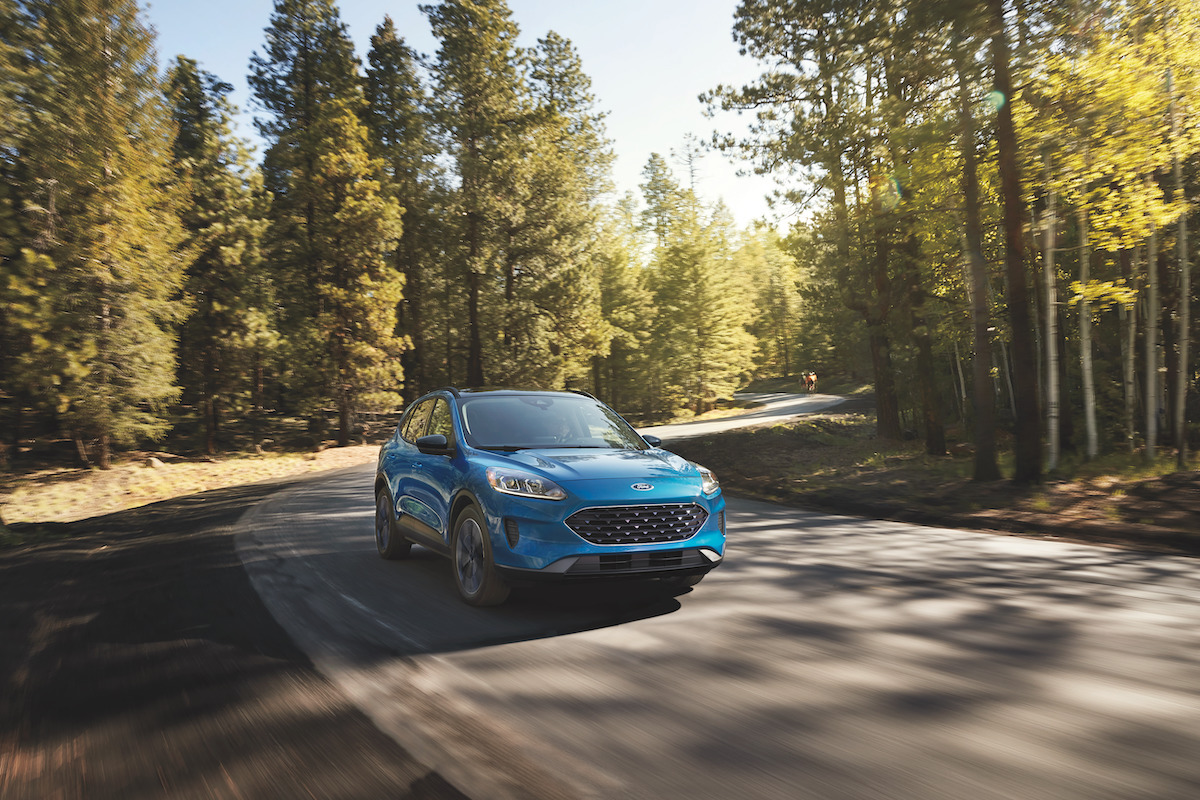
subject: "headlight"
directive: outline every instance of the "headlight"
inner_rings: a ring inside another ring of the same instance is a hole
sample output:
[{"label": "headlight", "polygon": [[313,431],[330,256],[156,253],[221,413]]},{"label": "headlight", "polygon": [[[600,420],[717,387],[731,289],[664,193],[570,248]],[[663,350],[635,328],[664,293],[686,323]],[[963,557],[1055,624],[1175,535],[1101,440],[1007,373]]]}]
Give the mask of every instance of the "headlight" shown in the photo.
[{"label": "headlight", "polygon": [[713,472],[707,468],[693,462],[693,465],[697,468],[700,473],[702,481],[702,492],[706,495],[713,495],[721,488],[718,480]]},{"label": "headlight", "polygon": [[493,467],[489,467],[486,472],[488,482],[496,491],[507,494],[540,499],[561,500],[566,497],[565,491],[552,481],[531,474]]}]

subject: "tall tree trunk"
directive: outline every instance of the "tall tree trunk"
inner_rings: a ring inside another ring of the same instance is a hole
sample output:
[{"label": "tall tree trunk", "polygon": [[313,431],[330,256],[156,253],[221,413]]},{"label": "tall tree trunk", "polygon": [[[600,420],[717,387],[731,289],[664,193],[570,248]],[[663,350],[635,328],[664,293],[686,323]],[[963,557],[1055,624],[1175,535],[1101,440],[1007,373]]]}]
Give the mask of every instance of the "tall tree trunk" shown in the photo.
[{"label": "tall tree trunk", "polygon": [[[880,438],[897,441],[903,438],[893,363],[890,352],[890,340],[886,328],[887,318],[892,309],[893,289],[889,271],[891,252],[890,227],[885,221],[879,182],[876,177],[882,172],[871,154],[873,147],[868,149],[866,165],[870,183],[870,205],[873,219],[872,230],[874,254],[868,265],[871,296],[866,299],[864,312],[869,331],[869,342],[875,379],[877,434]],[[865,94],[869,113],[873,102],[872,75],[868,70]]]},{"label": "tall tree trunk", "polygon": [[1009,52],[1003,0],[988,0],[994,28],[993,43],[994,87],[1004,101],[998,112],[997,142],[1003,204],[1009,318],[1011,323],[1013,356],[1020,369],[1015,371],[1015,466],[1013,482],[1025,485],[1039,482],[1041,478],[1041,439],[1037,392],[1037,376],[1031,366],[1037,362],[1032,339],[1033,322],[1030,317],[1028,291],[1024,263],[1023,212],[1016,137],[1011,108],[1013,94],[1009,63]]},{"label": "tall tree trunk", "polygon": [[256,445],[261,443],[263,428],[263,416],[265,404],[265,370],[261,350],[256,345],[253,355],[252,413],[251,417],[253,433]]},{"label": "tall tree trunk", "polygon": [[895,382],[895,375],[890,353],[890,343],[883,321],[873,323],[868,319],[869,335],[869,342],[875,379],[874,384],[876,398],[877,434],[882,439],[898,441],[903,438],[899,415],[899,405]]},{"label": "tall tree trunk", "polygon": [[[352,405],[352,400],[349,362],[349,345],[344,335],[337,334],[332,344],[335,372],[338,378],[336,386],[336,398],[339,422],[337,443],[339,447],[349,446]],[[348,321],[343,321],[339,326],[340,331],[350,328]]]},{"label": "tall tree trunk", "polygon": [[430,387],[426,368],[427,354],[423,300],[423,266],[420,262],[420,255],[413,243],[414,237],[406,227],[402,243],[403,261],[400,272],[405,276],[404,297],[396,311],[401,330],[409,337],[410,345],[400,356],[403,368],[406,400],[410,401],[424,394]]},{"label": "tall tree trunk", "polygon": [[911,233],[906,239],[904,248],[905,270],[908,282],[908,303],[913,338],[916,345],[916,374],[920,400],[926,453],[930,455],[942,455],[946,454],[945,433],[940,394],[936,387],[936,379],[930,332],[927,319],[924,313],[924,291],[920,284],[918,260],[919,240]]},{"label": "tall tree trunk", "polygon": [[962,366],[962,359],[959,346],[957,339],[954,339],[954,361],[952,368],[954,371],[953,376],[957,379],[958,399],[958,404],[960,415],[960,420],[965,429],[966,421],[966,408],[968,400],[968,395],[964,372]]},{"label": "tall tree trunk", "polygon": [[[1135,426],[1136,404],[1135,369],[1135,352],[1137,321],[1136,304],[1121,304],[1118,309],[1119,317],[1122,327],[1121,343],[1122,361],[1122,381],[1124,393],[1124,408],[1125,436],[1129,454],[1135,454]],[[1132,266],[1132,252],[1126,248],[1120,252],[1121,272],[1128,286],[1136,290]]]},{"label": "tall tree trunk", "polygon": [[[1056,194],[1052,188],[1048,193],[1045,221],[1044,263],[1043,267],[1046,303],[1046,406],[1047,428],[1047,469],[1052,472],[1058,468],[1060,453],[1060,406],[1059,361],[1057,334],[1057,316],[1058,312],[1056,270],[1054,253],[1056,234]],[[1050,163],[1048,155],[1044,161],[1048,179],[1050,172]]]},{"label": "tall tree trunk", "polygon": [[350,393],[344,384],[339,390],[338,401],[339,422],[338,443],[338,447],[344,447],[350,445],[350,438],[351,418],[352,414]]},{"label": "tall tree trunk", "polygon": [[1057,322],[1058,381],[1060,401],[1059,414],[1059,452],[1075,452],[1074,419],[1072,411],[1073,407],[1069,398],[1064,402],[1063,397],[1069,384],[1069,359],[1062,357],[1069,350],[1067,335],[1067,312],[1060,302],[1054,314]]},{"label": "tall tree trunk", "polygon": [[109,433],[105,432],[100,434],[98,439],[96,452],[97,456],[96,462],[99,469],[104,470],[111,469],[111,439]]},{"label": "tall tree trunk", "polygon": [[468,316],[469,332],[467,370],[466,380],[468,385],[474,387],[483,387],[484,381],[482,354],[481,321],[479,315],[479,301],[481,277],[475,266],[473,257],[469,266],[468,279]]},{"label": "tall tree trunk", "polygon": [[[1187,391],[1192,375],[1189,359],[1190,323],[1190,266],[1188,248],[1187,202],[1180,161],[1176,154],[1172,162],[1178,200],[1182,200],[1184,210],[1179,219],[1177,236],[1179,273],[1178,326],[1178,361],[1174,403],[1174,428],[1177,452],[1176,468],[1183,471],[1187,466],[1187,446],[1186,411]],[[1179,116],[1173,86],[1168,85],[1171,92],[1172,137],[1177,137],[1179,132]]]},{"label": "tall tree trunk", "polygon": [[1086,456],[1088,460],[1096,458],[1098,454],[1098,438],[1096,414],[1096,399],[1094,383],[1090,302],[1087,298],[1086,290],[1090,277],[1089,221],[1086,205],[1082,205],[1079,212],[1080,258],[1080,281],[1084,288],[1080,303],[1079,314],[1082,384],[1086,434]]},{"label": "tall tree trunk", "polygon": [[1144,338],[1145,352],[1145,459],[1152,463],[1156,457],[1159,403],[1159,394],[1158,367],[1159,363],[1158,344],[1158,330],[1161,314],[1159,294],[1157,231],[1151,231],[1148,248],[1147,263],[1148,280],[1145,334]]},{"label": "tall tree trunk", "polygon": [[[925,296],[920,270],[920,241],[914,229],[914,219],[909,215],[902,215],[896,226],[901,241],[898,250],[905,302],[908,308],[913,340],[916,347],[916,379],[921,406],[922,427],[924,431],[926,453],[932,455],[945,455],[945,432],[939,393],[936,388],[936,378],[929,326],[924,312]],[[906,103],[903,84],[889,55],[885,59],[885,75],[888,93],[893,101],[902,106]],[[889,135],[889,146],[893,165],[898,166],[910,162],[909,153],[897,149],[895,137]]]},{"label": "tall tree trunk", "polygon": [[975,125],[964,58],[961,49],[961,37],[956,29],[956,61],[959,97],[960,133],[960,150],[963,161],[962,185],[964,200],[966,257],[970,273],[970,292],[974,354],[972,366],[973,380],[975,454],[973,481],[994,481],[1001,477],[997,461],[995,433],[995,385],[991,370],[993,357],[987,267],[982,251],[982,230],[975,136]]},{"label": "tall tree trunk", "polygon": [[[202,360],[202,367],[203,373],[201,382],[203,389],[203,395],[201,406],[205,424],[205,451],[207,455],[215,455],[217,451],[216,371],[215,355],[213,346],[205,349]],[[209,330],[213,330],[213,324],[209,312],[211,308],[211,302],[206,307],[206,324]]]}]

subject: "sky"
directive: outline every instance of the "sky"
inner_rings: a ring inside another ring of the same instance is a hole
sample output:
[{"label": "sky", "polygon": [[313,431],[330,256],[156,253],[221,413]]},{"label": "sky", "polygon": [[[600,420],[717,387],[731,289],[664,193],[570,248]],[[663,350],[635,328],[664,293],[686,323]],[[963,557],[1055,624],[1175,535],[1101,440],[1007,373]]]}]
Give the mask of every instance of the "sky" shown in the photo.
[{"label": "sky", "polygon": [[[508,0],[513,18],[521,30],[520,45],[532,46],[551,29],[572,41],[592,82],[597,108],[608,113],[606,126],[616,154],[613,175],[618,194],[638,190],[642,170],[652,153],[682,152],[687,133],[708,142],[714,132],[743,131],[747,120],[729,112],[707,119],[698,96],[720,84],[741,86],[763,71],[751,58],[740,56],[732,35],[733,14],[738,0]],[[161,66],[179,54],[197,60],[201,67],[235,87],[231,99],[242,110],[237,133],[261,146],[252,124],[253,113],[246,77],[252,52],[261,51],[274,3],[269,0],[153,0],[145,10],[145,18],[157,31],[157,48]],[[702,158],[695,189],[709,203],[722,198],[741,225],[771,215],[764,197],[774,189],[770,178],[736,175],[748,165],[731,162],[724,154],[712,152]],[[401,37],[417,51],[432,56],[438,48],[418,3],[407,0],[340,0],[339,11],[364,63],[370,38],[386,14],[391,16]],[[679,162],[670,162],[678,180],[686,181],[686,171]]]}]

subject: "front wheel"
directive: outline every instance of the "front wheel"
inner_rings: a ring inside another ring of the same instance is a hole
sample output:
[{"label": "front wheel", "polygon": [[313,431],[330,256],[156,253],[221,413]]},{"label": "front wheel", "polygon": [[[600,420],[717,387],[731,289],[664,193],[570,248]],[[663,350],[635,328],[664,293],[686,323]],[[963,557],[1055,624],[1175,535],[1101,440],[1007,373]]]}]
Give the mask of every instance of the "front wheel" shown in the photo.
[{"label": "front wheel", "polygon": [[409,556],[412,544],[397,533],[390,495],[386,489],[379,489],[376,494],[375,535],[378,553],[381,557],[388,560],[402,559]]},{"label": "front wheel", "polygon": [[456,584],[459,594],[466,603],[475,606],[491,606],[503,603],[510,593],[510,586],[497,574],[492,558],[490,543],[483,517],[474,506],[463,509],[456,520],[452,546],[452,559]]}]

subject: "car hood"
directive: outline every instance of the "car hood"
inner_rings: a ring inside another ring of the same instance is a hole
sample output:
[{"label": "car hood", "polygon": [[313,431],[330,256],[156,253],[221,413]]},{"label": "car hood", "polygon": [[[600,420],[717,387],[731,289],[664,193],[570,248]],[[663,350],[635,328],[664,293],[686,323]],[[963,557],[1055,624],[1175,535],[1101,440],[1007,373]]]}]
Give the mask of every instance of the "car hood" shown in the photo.
[{"label": "car hood", "polygon": [[568,481],[598,479],[625,479],[660,480],[699,477],[699,472],[693,464],[672,453],[659,449],[641,451],[580,448],[581,449],[534,449],[515,452],[496,460],[510,463],[514,466],[532,467],[555,481]]}]

